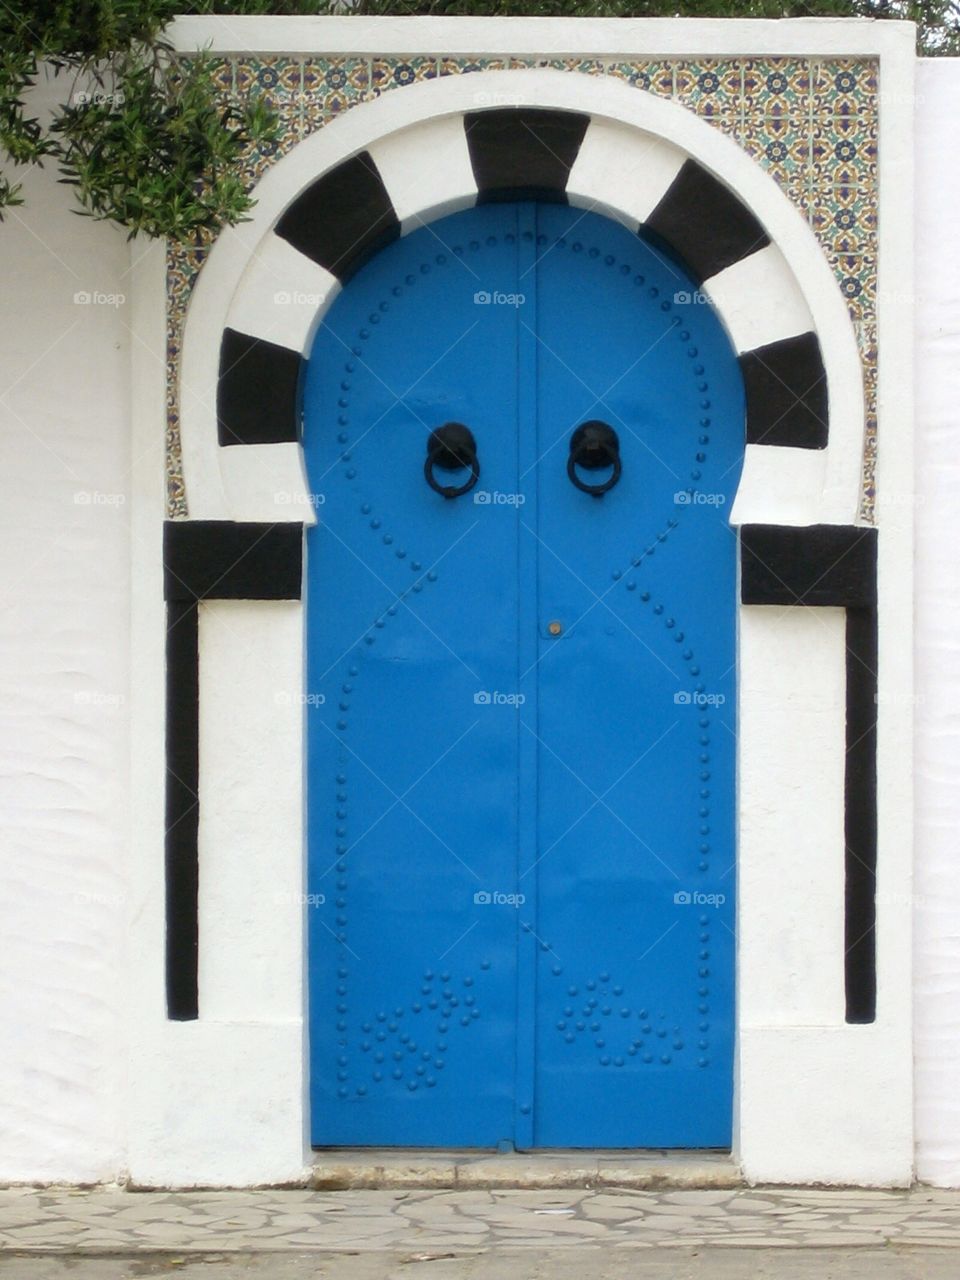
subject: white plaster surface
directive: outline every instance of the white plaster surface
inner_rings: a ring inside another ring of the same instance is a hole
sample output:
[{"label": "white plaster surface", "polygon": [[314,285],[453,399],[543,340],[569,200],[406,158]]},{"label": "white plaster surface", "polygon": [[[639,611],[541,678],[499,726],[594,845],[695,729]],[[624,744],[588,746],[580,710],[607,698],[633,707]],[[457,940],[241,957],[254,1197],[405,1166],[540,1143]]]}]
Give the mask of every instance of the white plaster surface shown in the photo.
[{"label": "white plaster surface", "polygon": [[567,191],[570,202],[605,214],[625,223],[632,230],[645,221],[673,182],[687,158],[685,152],[653,134],[644,134],[617,123],[603,120],[591,120],[568,178]]},{"label": "white plaster surface", "polygon": [[960,570],[957,529],[960,508],[960,243],[955,212],[960,205],[960,167],[943,160],[960,152],[960,65],[954,60],[921,61],[917,87],[922,100],[918,133],[916,222],[918,262],[917,335],[917,550],[916,571],[917,745],[916,766],[917,859],[914,892],[916,995],[917,1170],[920,1178],[946,1186],[960,1186],[960,858],[957,851],[960,826]]},{"label": "white plaster surface", "polygon": [[455,117],[442,117],[419,128],[404,130],[376,142],[370,148],[370,153],[389,193],[404,235],[423,224],[422,210],[431,209],[431,220],[471,206],[475,201],[477,192],[463,123]]},{"label": "white plaster surface", "polygon": [[703,282],[702,291],[717,309],[738,353],[810,331],[813,327],[813,318],[801,291],[777,245],[768,245]]},{"label": "white plaster surface", "polygon": [[301,831],[302,689],[302,619],[300,602],[223,600],[203,603],[199,620],[200,721],[199,926],[199,1013],[203,1020],[267,1024],[302,1021],[304,873]]},{"label": "white plaster surface", "polygon": [[266,238],[247,266],[228,313],[227,323],[233,329],[297,351],[304,349],[318,312],[327,307],[340,288],[338,279],[280,237],[275,235]]},{"label": "white plaster surface", "polygon": [[[44,169],[18,172],[28,204],[8,211],[0,228],[0,361],[0,933],[0,1179],[91,1180],[114,1176],[120,1160],[123,1080],[121,984],[127,885],[129,574],[129,375],[130,249],[122,232],[75,216],[50,164]],[[124,303],[73,301],[82,290],[92,295],[127,295]],[[34,100],[42,113],[53,94],[43,87]]]},{"label": "white plaster surface", "polygon": [[741,955],[751,960],[740,966],[738,989],[740,1024],[755,1027],[839,1026],[844,1022],[843,964],[844,944],[843,892],[845,696],[844,660],[845,613],[843,609],[761,606],[746,606],[740,612],[740,848],[738,926]]}]

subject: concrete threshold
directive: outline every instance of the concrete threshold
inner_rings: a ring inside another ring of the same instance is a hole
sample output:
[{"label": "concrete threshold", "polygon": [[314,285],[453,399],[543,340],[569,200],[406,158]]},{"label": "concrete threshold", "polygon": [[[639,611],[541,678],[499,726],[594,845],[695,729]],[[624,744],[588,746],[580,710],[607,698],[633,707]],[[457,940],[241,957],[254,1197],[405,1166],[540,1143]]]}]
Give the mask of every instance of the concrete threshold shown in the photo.
[{"label": "concrete threshold", "polygon": [[729,1152],[703,1151],[627,1150],[558,1151],[500,1154],[477,1150],[448,1150],[353,1148],[315,1151],[310,1182],[312,1188],[329,1190],[410,1188],[431,1189],[527,1189],[620,1187],[650,1190],[666,1188],[689,1189],[735,1188],[745,1186],[740,1170]]}]

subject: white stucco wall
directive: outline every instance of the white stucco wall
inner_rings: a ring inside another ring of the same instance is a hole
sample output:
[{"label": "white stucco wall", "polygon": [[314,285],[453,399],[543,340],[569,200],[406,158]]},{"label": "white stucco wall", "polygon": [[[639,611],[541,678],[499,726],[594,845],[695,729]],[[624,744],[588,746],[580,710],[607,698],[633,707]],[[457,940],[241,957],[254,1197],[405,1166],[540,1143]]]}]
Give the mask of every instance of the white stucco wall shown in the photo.
[{"label": "white stucco wall", "polygon": [[53,165],[21,174],[27,205],[9,210],[0,229],[0,351],[0,930],[0,1180],[89,1180],[114,1177],[123,1161],[122,1113],[125,1071],[120,995],[126,902],[129,684],[129,333],[127,304],[74,303],[74,294],[129,294],[130,250],[121,231],[76,217]]},{"label": "white stucco wall", "polygon": [[926,60],[919,67],[916,242],[917,247],[916,630],[916,727],[915,1008],[917,1174],[921,1179],[946,1186],[960,1186],[960,809],[960,567],[957,522],[960,511],[960,234],[955,213],[960,203],[960,61]]},{"label": "white stucco wall", "polygon": [[[178,1133],[206,1126],[208,1159],[197,1180],[255,1180],[296,1176],[303,1103],[296,1091],[301,1042],[295,953],[285,957],[292,987],[266,1021],[222,1003],[210,1021],[173,1027],[162,1020],[161,865],[141,840],[159,814],[128,809],[130,771],[150,778],[163,763],[155,742],[130,743],[129,714],[163,732],[155,673],[162,668],[162,608],[158,608],[158,517],[162,500],[162,423],[133,411],[146,382],[162,387],[162,318],[134,314],[132,279],[146,267],[119,231],[73,216],[70,195],[49,170],[24,174],[27,208],[12,210],[0,230],[0,324],[0,824],[1,956],[0,1181],[109,1181],[132,1167],[155,1181],[185,1181]],[[955,219],[960,180],[949,161],[960,145],[960,62],[922,62],[918,88],[917,728],[916,999],[917,1170],[921,1179],[960,1186],[960,866],[954,833],[960,823],[960,694],[956,673],[960,612],[955,523],[960,503],[960,236]],[[227,670],[240,671],[253,652],[243,643],[246,609],[214,607],[205,623],[207,658],[218,643]],[[289,658],[299,642],[293,606],[269,606],[273,632]],[[157,576],[131,584],[131,550],[147,540]],[[223,1069],[225,1045],[231,1077],[249,1076],[232,1100],[219,1095],[214,1068]],[[246,1141],[268,1098],[272,1141]],[[129,671],[131,597],[140,634],[137,670]],[[128,297],[125,303],[73,303],[79,291]],[[757,1009],[774,996],[759,984],[753,992]],[[292,673],[280,664],[275,672],[281,689]],[[223,747],[211,722],[208,750]],[[253,988],[262,1006],[278,993]],[[262,708],[244,708],[255,728]],[[218,990],[216,970],[207,970],[210,991]],[[154,247],[149,271],[163,270]]]}]

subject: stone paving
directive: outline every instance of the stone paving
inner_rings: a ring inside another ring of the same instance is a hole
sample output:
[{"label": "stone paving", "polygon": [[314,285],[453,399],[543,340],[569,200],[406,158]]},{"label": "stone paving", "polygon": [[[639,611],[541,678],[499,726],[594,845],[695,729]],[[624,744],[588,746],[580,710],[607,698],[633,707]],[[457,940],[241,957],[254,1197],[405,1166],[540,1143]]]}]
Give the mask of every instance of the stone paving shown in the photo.
[{"label": "stone paving", "polygon": [[[438,1256],[505,1249],[563,1250],[575,1245],[582,1250],[723,1249],[827,1249],[857,1247],[960,1247],[960,1193],[919,1187],[908,1191],[751,1189],[668,1190],[600,1189],[506,1190],[271,1190],[184,1192],[12,1188],[0,1191],[0,1250],[10,1253],[83,1254],[233,1254],[250,1251],[342,1253],[376,1251]],[[954,1264],[960,1276],[960,1253]]]}]

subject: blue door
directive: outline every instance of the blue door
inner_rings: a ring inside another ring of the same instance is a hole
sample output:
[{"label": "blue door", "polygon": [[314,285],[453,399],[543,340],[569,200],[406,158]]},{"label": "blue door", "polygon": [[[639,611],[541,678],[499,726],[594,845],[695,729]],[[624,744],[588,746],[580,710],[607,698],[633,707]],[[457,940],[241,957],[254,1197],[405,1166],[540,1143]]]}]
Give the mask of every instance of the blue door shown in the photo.
[{"label": "blue door", "polygon": [[305,450],[320,520],[308,535],[309,964],[312,1138],[316,1145],[531,1147],[724,1147],[730,1144],[734,1015],[736,542],[728,517],[743,458],[744,404],[738,364],[718,320],[680,264],[613,221],[564,206],[500,203],[466,211],[411,234],[381,252],[344,288],[315,339],[305,385]]}]

